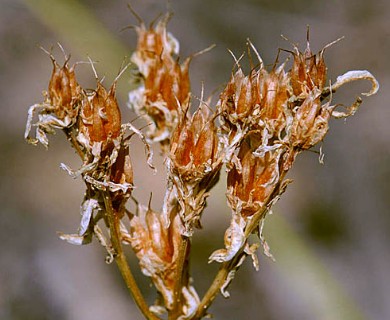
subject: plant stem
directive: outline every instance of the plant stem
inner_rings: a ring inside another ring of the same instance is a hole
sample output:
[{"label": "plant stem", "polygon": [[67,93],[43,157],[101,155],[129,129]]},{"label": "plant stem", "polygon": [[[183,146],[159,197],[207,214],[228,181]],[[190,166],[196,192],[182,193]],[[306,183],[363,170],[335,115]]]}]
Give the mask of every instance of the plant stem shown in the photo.
[{"label": "plant stem", "polygon": [[187,261],[187,255],[190,245],[190,238],[185,236],[181,236],[181,241],[178,255],[177,260],[175,276],[174,295],[174,301],[173,308],[168,317],[169,320],[174,320],[178,318],[182,312],[182,289],[184,285],[184,280],[188,278],[183,276],[187,271],[184,267]]},{"label": "plant stem", "polygon": [[223,285],[225,282],[229,272],[230,266],[230,261],[226,262],[224,262],[221,266],[212,283],[202,300],[198,307],[198,309],[196,315],[191,319],[194,320],[201,319],[205,314],[207,310],[210,306],[216,297],[220,289]]},{"label": "plant stem", "polygon": [[145,300],[135,280],[124,254],[120,238],[120,233],[119,218],[117,214],[113,211],[110,194],[108,191],[102,191],[102,195],[104,200],[106,211],[107,220],[109,225],[112,246],[115,251],[115,260],[128,289],[132,295],[133,298],[138,307],[146,319],[155,320],[159,320],[159,318],[150,312],[148,305]]}]

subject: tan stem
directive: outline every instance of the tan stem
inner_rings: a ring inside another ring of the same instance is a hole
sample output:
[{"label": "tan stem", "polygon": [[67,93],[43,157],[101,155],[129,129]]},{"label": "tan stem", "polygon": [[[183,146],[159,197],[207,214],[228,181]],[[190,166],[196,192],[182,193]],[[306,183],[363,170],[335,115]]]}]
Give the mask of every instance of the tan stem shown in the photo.
[{"label": "tan stem", "polygon": [[182,291],[183,286],[187,284],[185,282],[187,277],[183,276],[188,272],[185,268],[186,263],[188,263],[187,259],[188,255],[188,251],[190,246],[190,238],[185,236],[181,236],[181,240],[178,257],[177,256],[177,261],[175,274],[174,297],[174,301],[173,308],[168,317],[169,320],[175,320],[181,315],[182,311],[183,298]]},{"label": "tan stem", "polygon": [[110,193],[106,191],[102,193],[106,210],[107,221],[109,225],[110,232],[111,238],[111,243],[115,252],[115,260],[128,289],[132,295],[133,298],[138,307],[146,319],[155,320],[161,319],[150,312],[148,305],[145,300],[135,280],[127,261],[123,251],[120,234],[120,221],[118,215],[113,211],[110,194]]},{"label": "tan stem", "polygon": [[191,319],[194,320],[202,319],[205,315],[208,309],[214,300],[225,282],[230,270],[230,262],[224,262],[221,266],[212,283],[202,300],[198,307],[197,314]]}]

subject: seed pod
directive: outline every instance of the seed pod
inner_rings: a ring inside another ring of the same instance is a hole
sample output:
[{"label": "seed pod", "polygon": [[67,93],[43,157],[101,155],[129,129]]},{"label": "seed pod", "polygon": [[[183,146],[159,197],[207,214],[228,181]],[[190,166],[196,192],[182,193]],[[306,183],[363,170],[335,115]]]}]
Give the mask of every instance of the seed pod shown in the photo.
[{"label": "seed pod", "polygon": [[80,102],[81,94],[81,89],[77,82],[75,78],[74,67],[69,68],[66,61],[61,68],[53,57],[52,59],[53,65],[53,69],[51,78],[48,87],[48,96],[49,102],[54,108],[55,113],[58,118],[63,120],[67,115],[74,117],[77,113],[76,107],[74,106]]},{"label": "seed pod", "polygon": [[293,55],[293,65],[290,71],[291,84],[293,93],[297,98],[302,95],[306,96],[310,91],[317,87],[321,92],[326,83],[327,72],[327,68],[324,59],[324,51],[327,46],[319,52],[317,54],[313,54],[311,50],[308,41],[307,43],[307,47],[304,53],[300,52],[296,46]]},{"label": "seed pod", "polygon": [[258,157],[253,154],[259,144],[254,134],[249,136],[243,141],[238,154],[238,158],[240,167],[235,166],[229,171],[227,179],[227,195],[229,204],[233,210],[238,211],[243,217],[247,217],[256,213],[267,201],[275,186],[278,181],[279,175],[279,163],[280,151],[267,152],[264,157]]},{"label": "seed pod", "polygon": [[290,142],[293,147],[304,150],[309,149],[322,140],[325,136],[329,128],[328,123],[334,108],[327,103],[325,105],[321,105],[321,93],[317,88],[309,93],[307,97],[297,111],[293,120],[290,133]]},{"label": "seed pod", "polygon": [[[172,136],[170,153],[167,161],[167,165],[169,172],[169,182],[164,202],[164,219],[168,226],[170,220],[169,215],[172,210],[178,211],[183,225],[182,234],[188,236],[192,235],[193,228],[201,228],[200,222],[201,214],[206,204],[206,200],[209,194],[208,192],[215,184],[218,180],[222,162],[222,157],[219,145],[216,128],[214,124],[214,119],[210,114],[208,107],[202,102],[198,109],[191,118],[187,115],[187,110],[182,110],[182,116]],[[177,210],[177,204],[179,204],[179,210]]]},{"label": "seed pod", "polygon": [[219,158],[220,154],[218,146],[218,140],[216,128],[207,106],[202,104],[190,119],[185,111],[172,136],[170,155],[173,162],[174,170],[178,172],[182,180],[187,181],[192,181],[203,177],[213,171],[219,163]]},{"label": "seed pod", "polygon": [[[139,215],[133,217],[131,221],[131,234],[130,243],[134,250],[139,260],[140,266],[143,273],[151,278],[157,289],[162,295],[166,309],[171,310],[173,306],[174,290],[176,272],[176,266],[180,243],[181,243],[180,224],[180,220],[177,215],[168,228],[164,224],[161,214],[143,206],[139,206]],[[193,302],[192,298],[199,303],[199,299],[194,288],[190,286],[188,276],[182,277],[187,281],[181,290],[187,301],[184,301],[185,306],[189,311]],[[191,295],[187,297],[183,292],[191,292]]]},{"label": "seed pod", "polygon": [[245,76],[241,68],[236,71],[236,72],[231,78],[229,82],[220,95],[219,106],[219,111],[226,122],[233,124],[238,124],[245,123],[252,119],[248,118],[254,114],[254,109],[260,102],[259,91],[256,73],[252,72],[249,76]]},{"label": "seed pod", "polygon": [[[45,100],[43,103],[35,104],[29,108],[25,134],[25,138],[29,143],[36,144],[39,142],[47,148],[49,143],[47,136],[48,133],[53,134],[56,128],[61,129],[69,128],[74,125],[77,121],[80,106],[84,96],[81,88],[76,81],[74,70],[74,66],[70,68],[68,66],[68,57],[61,68],[52,55],[48,52],[53,64],[53,69],[50,81],[48,87],[48,92],[44,92]],[[36,128],[35,138],[30,137],[30,132],[33,125],[34,116],[38,109],[38,121],[34,124]]]},{"label": "seed pod", "polygon": [[108,93],[99,80],[97,82],[97,88],[91,96],[83,101],[81,113],[81,120],[79,124],[79,130],[86,138],[90,147],[92,147],[94,142],[102,142],[104,146],[112,140],[117,138],[119,136],[121,129],[121,114],[115,95],[115,82],[110,89]]},{"label": "seed pod", "polygon": [[149,140],[155,142],[162,142],[164,153],[166,150],[167,142],[173,130],[177,123],[178,112],[179,106],[188,104],[190,92],[190,84],[188,72],[189,64],[192,58],[187,58],[181,65],[176,57],[179,51],[179,45],[177,41],[171,34],[166,31],[166,26],[170,16],[168,15],[159,20],[155,27],[146,28],[143,22],[136,29],[139,38],[136,51],[132,55],[131,59],[138,68],[143,81],[140,87],[129,94],[129,106],[138,114],[146,118],[147,122],[152,124],[147,135]]}]

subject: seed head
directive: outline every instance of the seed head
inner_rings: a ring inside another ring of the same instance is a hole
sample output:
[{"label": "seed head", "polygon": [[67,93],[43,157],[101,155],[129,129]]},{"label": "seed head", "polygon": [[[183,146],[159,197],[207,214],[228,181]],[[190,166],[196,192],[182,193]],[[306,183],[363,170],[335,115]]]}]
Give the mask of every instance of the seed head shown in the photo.
[{"label": "seed head", "polygon": [[217,130],[214,124],[214,120],[211,116],[208,108],[205,104],[201,104],[196,112],[190,118],[187,112],[183,112],[182,116],[172,135],[171,144],[170,156],[172,160],[174,170],[177,171],[183,181],[190,181],[198,180],[213,171],[219,163],[220,152],[218,146]]},{"label": "seed head", "polygon": [[56,60],[52,58],[53,65],[53,69],[51,78],[48,87],[48,96],[49,104],[55,107],[54,112],[59,119],[64,119],[66,115],[70,115],[74,118],[77,114],[77,104],[79,104],[81,99],[81,88],[78,84],[75,77],[74,67],[69,68],[66,61],[62,67],[60,67]]}]

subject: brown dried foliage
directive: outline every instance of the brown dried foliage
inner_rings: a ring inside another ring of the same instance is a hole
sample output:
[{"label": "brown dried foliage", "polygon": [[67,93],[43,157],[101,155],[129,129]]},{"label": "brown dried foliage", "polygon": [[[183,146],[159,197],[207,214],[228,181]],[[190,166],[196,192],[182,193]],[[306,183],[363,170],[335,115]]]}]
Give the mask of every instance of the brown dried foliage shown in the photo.
[{"label": "brown dried foliage", "polygon": [[[85,181],[87,190],[81,208],[82,219],[77,234],[60,234],[61,238],[73,244],[87,244],[95,237],[107,249],[108,261],[116,260],[126,282],[146,318],[157,319],[166,311],[169,319],[201,319],[220,289],[223,296],[228,296],[226,289],[246,256],[251,256],[257,268],[256,249],[262,244],[265,254],[269,256],[269,249],[261,232],[265,217],[291,180],[285,178],[299,152],[312,148],[323,140],[328,130],[331,117],[342,118],[354,114],[362,101],[359,97],[345,112],[336,111],[331,98],[332,94],[346,83],[357,80],[370,80],[373,86],[368,95],[378,92],[378,83],[368,71],[351,71],[339,77],[333,85],[328,83],[324,52],[329,45],[316,54],[312,53],[309,44],[302,54],[295,45],[293,51],[289,51],[293,59],[291,68],[286,71],[287,62],[267,70],[252,43],[248,43],[249,51],[253,51],[260,62],[256,68],[251,60],[251,71],[246,75],[237,58],[230,80],[222,91],[214,112],[209,106],[211,102],[201,101],[196,111],[191,115],[189,71],[190,56],[180,65],[178,57],[178,41],[165,29],[170,16],[166,15],[148,28],[140,18],[140,25],[135,28],[138,36],[137,48],[131,58],[141,77],[141,85],[129,94],[131,108],[152,125],[145,135],[129,122],[122,123],[121,113],[115,95],[117,78],[107,92],[99,79],[95,91],[84,91],[76,81],[74,67],[69,68],[67,56],[62,68],[51,55],[53,70],[44,102],[30,107],[24,138],[34,144],[40,143],[48,147],[47,135],[61,128],[84,162],[79,170],[73,170],[62,163],[61,167],[74,177],[81,176]],[[227,202],[231,210],[231,222],[225,233],[225,247],[212,253],[209,260],[223,263],[209,290],[201,300],[192,285],[189,271],[190,241],[197,228],[201,228],[201,219],[209,193],[218,180],[223,164],[227,172]],[[149,143],[159,142],[164,155],[167,174],[167,189],[161,210],[155,211],[137,203],[137,212],[130,212],[126,204],[131,195],[134,180],[130,154],[129,139],[135,133],[145,144],[150,165],[151,151]],[[160,297],[153,306],[148,307],[132,277],[121,246],[122,242],[130,244],[138,258],[142,272],[152,280]],[[257,234],[258,243],[248,243],[250,234]],[[35,138],[29,136],[33,126],[37,128]],[[110,237],[98,224],[102,219]],[[39,119],[33,123],[36,111]],[[215,120],[218,116],[220,124],[216,125]]]}]

